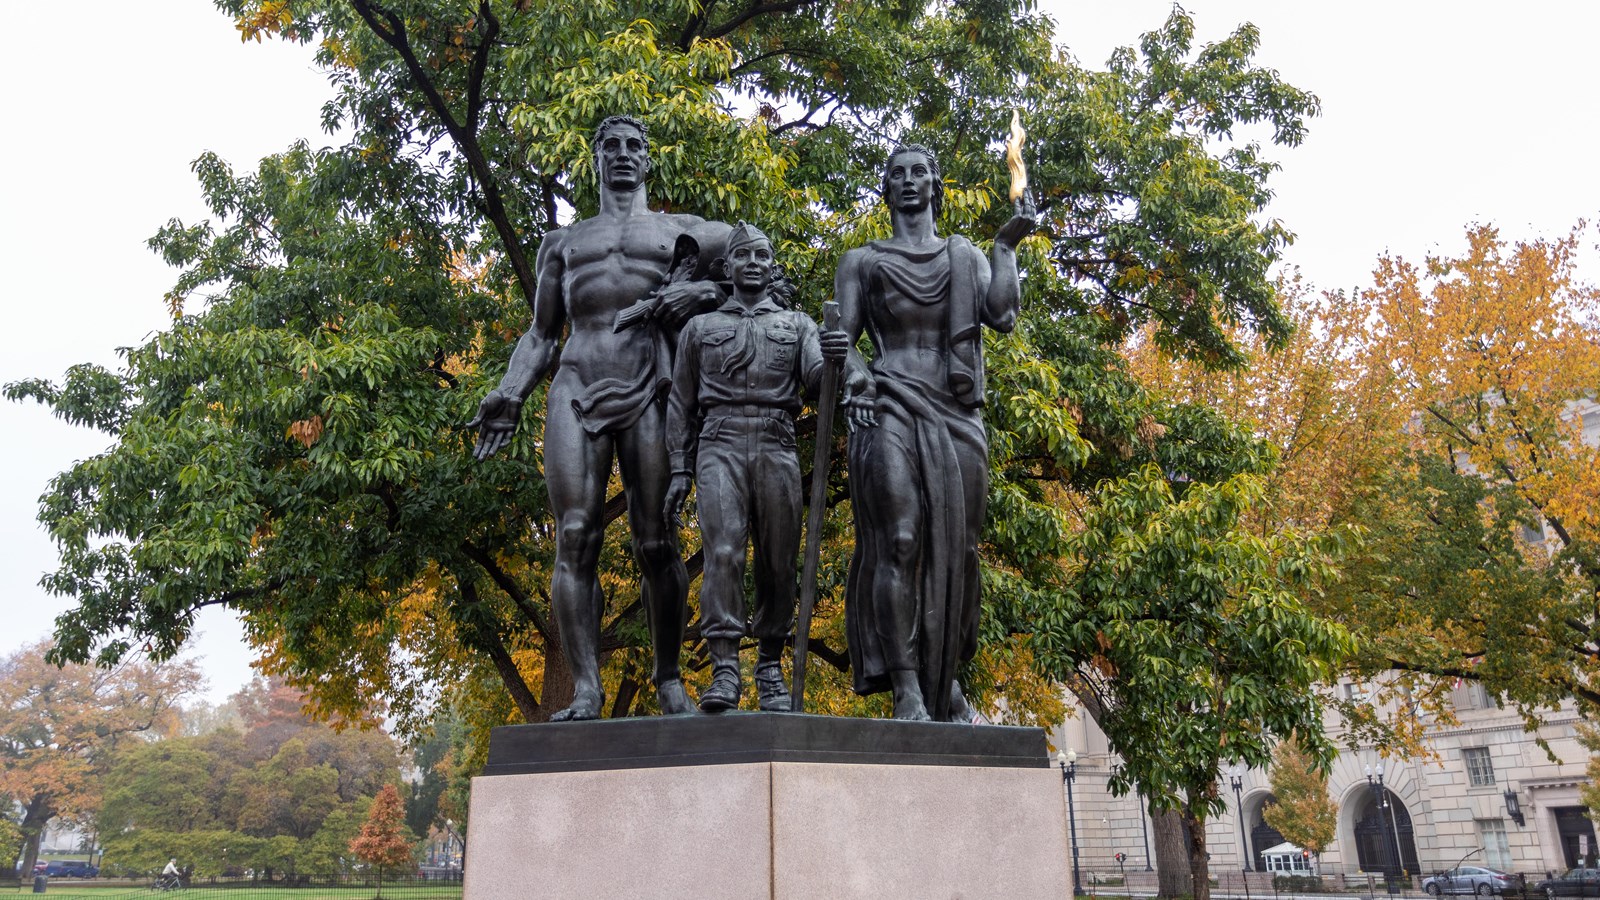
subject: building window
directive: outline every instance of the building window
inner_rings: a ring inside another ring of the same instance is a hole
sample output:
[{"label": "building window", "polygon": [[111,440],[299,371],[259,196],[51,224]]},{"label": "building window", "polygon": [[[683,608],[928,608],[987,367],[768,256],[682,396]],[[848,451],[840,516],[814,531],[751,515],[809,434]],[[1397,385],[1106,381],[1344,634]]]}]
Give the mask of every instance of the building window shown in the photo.
[{"label": "building window", "polygon": [[1469,784],[1474,787],[1491,786],[1496,784],[1494,771],[1489,749],[1485,747],[1463,748],[1462,752],[1469,778]]},{"label": "building window", "polygon": [[1346,682],[1342,685],[1344,698],[1347,701],[1357,702],[1364,701],[1368,698],[1368,691],[1364,682],[1354,681]]},{"label": "building window", "polygon": [[1512,862],[1506,830],[1502,819],[1478,819],[1476,823],[1486,855],[1485,863],[1491,868],[1507,871],[1512,870]]},{"label": "building window", "polygon": [[1473,681],[1469,686],[1469,692],[1472,708],[1479,709],[1488,709],[1493,708],[1494,704],[1489,697],[1487,690],[1481,681]]},{"label": "building window", "polygon": [[1470,681],[1459,679],[1452,695],[1452,702],[1457,710],[1493,709],[1496,705],[1481,682],[1474,680]]}]

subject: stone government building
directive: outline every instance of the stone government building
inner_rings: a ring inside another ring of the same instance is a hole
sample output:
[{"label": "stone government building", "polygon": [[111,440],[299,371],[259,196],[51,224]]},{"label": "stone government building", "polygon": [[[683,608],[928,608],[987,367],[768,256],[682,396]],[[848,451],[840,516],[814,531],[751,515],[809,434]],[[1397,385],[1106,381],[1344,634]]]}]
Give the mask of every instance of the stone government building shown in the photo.
[{"label": "stone government building", "polygon": [[[1514,711],[1499,709],[1478,684],[1470,683],[1454,691],[1459,725],[1434,727],[1427,739],[1436,759],[1380,759],[1370,746],[1341,752],[1329,777],[1329,791],[1339,808],[1335,841],[1316,861],[1322,875],[1352,875],[1398,867],[1413,875],[1433,874],[1472,854],[1466,862],[1534,876],[1575,866],[1582,852],[1595,847],[1596,833],[1578,794],[1589,754],[1575,738],[1579,717],[1570,703],[1550,714],[1536,733],[1524,732],[1522,720]],[[1145,820],[1137,796],[1113,797],[1106,788],[1111,769],[1118,761],[1102,732],[1081,712],[1051,733],[1053,745],[1078,751],[1074,796],[1083,879],[1117,875],[1116,853],[1123,852],[1129,875],[1146,870]],[[1241,837],[1238,808],[1227,780],[1222,785],[1228,811],[1211,822],[1207,834],[1213,872],[1238,871],[1244,867],[1243,841],[1248,841],[1250,871],[1265,871],[1262,853],[1284,841],[1263,819],[1262,810],[1271,798],[1269,776],[1256,769],[1243,774],[1242,803],[1246,828]],[[1366,772],[1382,762],[1388,810],[1379,809]],[[1364,695],[1365,686],[1345,680],[1334,688],[1353,700]],[[1553,762],[1536,741],[1542,737],[1560,762]],[[1396,842],[1404,861],[1394,867]],[[1391,813],[1387,830],[1379,816]]]}]

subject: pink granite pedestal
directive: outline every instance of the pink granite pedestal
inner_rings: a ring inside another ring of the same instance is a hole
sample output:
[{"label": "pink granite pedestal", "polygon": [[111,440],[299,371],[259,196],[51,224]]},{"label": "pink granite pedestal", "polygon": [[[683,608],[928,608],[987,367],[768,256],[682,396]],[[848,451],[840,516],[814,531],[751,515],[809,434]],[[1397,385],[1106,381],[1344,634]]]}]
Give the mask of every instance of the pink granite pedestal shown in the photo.
[{"label": "pink granite pedestal", "polygon": [[1039,760],[1031,765],[913,764],[862,762],[767,761],[500,774],[473,780],[464,900],[608,900],[614,898],[765,900],[948,900],[1070,898],[1066,810],[1058,773],[1047,766],[1041,735]]}]

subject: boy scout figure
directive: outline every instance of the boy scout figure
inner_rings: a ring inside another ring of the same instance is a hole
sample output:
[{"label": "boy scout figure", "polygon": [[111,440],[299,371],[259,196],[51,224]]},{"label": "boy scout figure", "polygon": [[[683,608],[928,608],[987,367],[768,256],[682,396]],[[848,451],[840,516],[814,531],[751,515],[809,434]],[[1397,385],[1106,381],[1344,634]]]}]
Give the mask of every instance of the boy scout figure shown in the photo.
[{"label": "boy scout figure", "polygon": [[841,360],[845,354],[845,335],[836,331],[819,338],[819,327],[802,313],[781,307],[770,291],[774,278],[773,244],[761,231],[741,221],[728,236],[726,255],[733,295],[716,310],[692,318],[680,333],[667,412],[668,455],[673,472],[666,500],[666,516],[676,521],[693,482],[697,483],[704,561],[701,595],[702,636],[708,641],[714,681],[700,696],[699,707],[708,713],[737,708],[742,689],[738,652],[745,631],[743,581],[747,544],[753,544],[755,612],[751,630],[759,645],[755,677],[761,709],[787,711],[791,704],[782,669],[782,652],[794,619],[797,583],[796,567],[801,530],[802,493],[794,421],[801,408],[801,390],[815,394],[826,359]]}]

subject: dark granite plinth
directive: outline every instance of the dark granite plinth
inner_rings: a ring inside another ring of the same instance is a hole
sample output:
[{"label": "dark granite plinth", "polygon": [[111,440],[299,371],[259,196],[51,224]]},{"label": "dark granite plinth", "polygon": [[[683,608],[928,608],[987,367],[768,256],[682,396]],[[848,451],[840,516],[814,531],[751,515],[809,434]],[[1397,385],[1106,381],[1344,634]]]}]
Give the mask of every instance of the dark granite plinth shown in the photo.
[{"label": "dark granite plinth", "polygon": [[500,727],[493,730],[484,776],[770,762],[811,762],[865,765],[977,766],[993,768],[1041,768],[1050,765],[1043,729],[1034,728],[833,717],[783,713],[727,713],[716,715],[632,718]]}]

